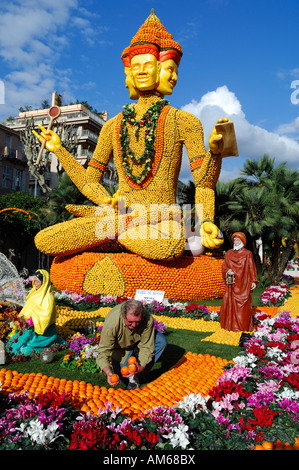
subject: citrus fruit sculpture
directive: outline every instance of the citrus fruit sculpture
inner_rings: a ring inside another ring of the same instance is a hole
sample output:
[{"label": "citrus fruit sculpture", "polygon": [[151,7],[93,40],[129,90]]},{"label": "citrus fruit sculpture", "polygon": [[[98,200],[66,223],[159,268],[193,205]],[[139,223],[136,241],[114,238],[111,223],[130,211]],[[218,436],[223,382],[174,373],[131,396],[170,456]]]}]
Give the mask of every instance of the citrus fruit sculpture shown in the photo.
[{"label": "citrus fruit sculpture", "polygon": [[[41,251],[55,257],[51,269],[51,279],[56,288],[87,294],[104,294],[124,296],[134,296],[136,288],[162,290],[168,298],[185,300],[199,298],[203,295],[207,298],[218,298],[224,293],[224,286],[221,271],[222,259],[203,250],[219,248],[223,241],[220,232],[214,223],[215,201],[214,192],[221,168],[223,141],[224,137],[214,127],[209,137],[209,150],[205,149],[202,124],[194,115],[170,106],[164,95],[171,95],[177,80],[178,69],[182,55],[181,47],[168,32],[153,11],[124,50],[122,56],[130,98],[137,101],[123,107],[123,111],[106,122],[101,130],[96,149],[86,169],[63,147],[57,134],[40,126],[41,134],[33,132],[49,151],[54,153],[76,186],[95,205],[91,206],[68,205],[67,209],[75,216],[72,220],[51,226],[39,232],[35,239],[36,246]],[[202,246],[199,256],[193,256],[185,250],[189,232],[183,212],[176,202],[177,184],[181,165],[183,144],[186,148],[196,189],[195,200],[196,214],[200,222]],[[110,158],[113,158],[118,177],[118,191],[111,197],[101,182]],[[227,117],[216,121],[221,123],[228,122]]]}]

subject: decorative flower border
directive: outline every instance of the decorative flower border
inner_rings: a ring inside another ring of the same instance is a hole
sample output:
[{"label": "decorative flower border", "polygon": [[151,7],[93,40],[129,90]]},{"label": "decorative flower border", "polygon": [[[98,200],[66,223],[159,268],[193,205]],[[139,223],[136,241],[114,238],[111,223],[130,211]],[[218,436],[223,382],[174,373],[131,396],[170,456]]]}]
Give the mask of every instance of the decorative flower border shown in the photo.
[{"label": "decorative flower border", "polygon": [[[83,412],[82,418],[74,428],[71,438],[71,448],[80,448],[79,440],[75,438],[86,429],[102,429],[95,444],[102,448],[103,423],[108,416],[115,442],[106,448],[131,448],[143,442],[145,448],[188,449],[234,449],[275,448],[276,442],[284,442],[296,448],[299,431],[299,370],[297,352],[299,341],[299,320],[295,313],[274,311],[273,307],[268,309],[270,315],[262,311],[267,308],[256,309],[255,316],[257,322],[253,338],[245,345],[246,349],[231,362],[208,355],[187,354],[172,368],[147,386],[134,391],[107,389],[76,381],[68,381],[35,374],[21,374],[4,368],[0,370],[0,380],[4,394],[13,393],[19,395],[25,390],[31,400],[38,393],[53,393],[56,389],[76,409]],[[175,416],[171,427],[166,429],[165,422]],[[188,319],[184,320],[194,324],[205,321]],[[26,431],[32,442],[33,432],[31,428]],[[126,424],[116,425],[118,418],[123,422],[125,415]],[[58,439],[58,427],[52,434]],[[266,441],[268,445],[263,447],[258,444]],[[150,437],[150,428],[155,430]],[[119,410],[123,408],[120,419]],[[41,428],[38,435],[43,435]]]}]

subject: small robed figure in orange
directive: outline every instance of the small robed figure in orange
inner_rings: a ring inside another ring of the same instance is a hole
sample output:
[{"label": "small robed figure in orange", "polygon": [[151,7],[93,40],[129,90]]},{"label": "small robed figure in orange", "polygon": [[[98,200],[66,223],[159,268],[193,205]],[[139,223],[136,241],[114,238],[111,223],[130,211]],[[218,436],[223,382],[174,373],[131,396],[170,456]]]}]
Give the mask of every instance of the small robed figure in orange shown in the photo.
[{"label": "small robed figure in orange", "polygon": [[231,331],[239,332],[243,332],[240,341],[242,347],[244,340],[251,336],[247,332],[253,331],[252,306],[252,291],[257,285],[257,278],[256,269],[252,253],[245,248],[246,244],[246,235],[241,232],[237,232],[232,235],[233,248],[226,253],[222,268],[222,274],[226,284],[226,288],[220,311],[220,322],[221,328]]}]

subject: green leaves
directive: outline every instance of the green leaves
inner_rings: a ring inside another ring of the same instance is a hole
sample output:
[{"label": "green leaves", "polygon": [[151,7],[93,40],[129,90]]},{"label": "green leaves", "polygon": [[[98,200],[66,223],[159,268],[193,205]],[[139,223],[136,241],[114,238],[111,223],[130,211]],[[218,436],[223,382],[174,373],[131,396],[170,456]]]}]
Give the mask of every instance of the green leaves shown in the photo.
[{"label": "green leaves", "polygon": [[[225,233],[228,239],[234,231],[244,231],[248,239],[247,248],[252,250],[259,275],[262,271],[268,276],[268,282],[275,284],[279,282],[288,260],[292,254],[292,249],[298,238],[299,214],[299,172],[288,168],[284,164],[274,167],[274,160],[265,155],[257,161],[249,159],[245,162],[244,167],[240,172],[244,175],[228,183],[216,184],[216,216],[219,220],[220,229]],[[257,239],[262,241],[262,262],[256,244]],[[264,261],[266,270],[261,266]]]}]

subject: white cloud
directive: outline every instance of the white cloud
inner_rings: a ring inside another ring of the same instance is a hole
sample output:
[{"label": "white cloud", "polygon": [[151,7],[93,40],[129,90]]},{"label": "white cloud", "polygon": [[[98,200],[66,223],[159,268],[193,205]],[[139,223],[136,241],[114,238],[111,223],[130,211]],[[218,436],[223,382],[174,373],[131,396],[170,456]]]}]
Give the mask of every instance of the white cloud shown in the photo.
[{"label": "white cloud", "polygon": [[[290,122],[291,123],[286,123],[282,124],[276,129],[276,133],[282,135],[294,135],[294,137],[297,141],[299,138],[299,117],[297,117],[297,118]],[[296,135],[297,133],[297,137]]]},{"label": "white cloud", "polygon": [[98,26],[94,27],[94,23],[87,10],[78,7],[78,0],[17,0],[13,0],[2,6],[0,18],[0,79],[5,85],[5,103],[0,106],[0,119],[5,120],[9,115],[16,116],[20,106],[30,105],[37,108],[43,99],[51,99],[51,95],[54,90],[63,90],[65,99],[74,99],[71,90],[72,85],[70,81],[71,72],[66,74],[61,67],[61,58],[67,47],[71,48],[74,35],[80,35],[83,41],[89,46],[98,39],[98,35],[105,31]]},{"label": "white cloud", "polygon": [[41,58],[52,49],[59,37],[58,30],[59,26],[64,25],[69,16],[71,9],[76,7],[77,3],[76,0],[54,0],[50,2],[45,1],[29,0],[18,1],[16,0],[2,8],[2,12],[0,18],[0,55],[11,64],[22,66],[34,63]]},{"label": "white cloud", "polygon": [[[283,125],[275,132],[270,132],[260,126],[254,125],[247,121],[240,102],[234,93],[229,90],[226,86],[222,86],[213,91],[206,93],[199,101],[193,100],[188,104],[184,105],[182,109],[193,114],[199,118],[204,128],[206,149],[208,146],[208,141],[210,133],[218,119],[223,117],[227,117],[234,122],[235,129],[240,157],[235,159],[227,158],[223,163],[223,170],[220,177],[222,179],[227,179],[227,173],[232,166],[232,179],[235,175],[237,164],[240,169],[243,165],[243,161],[247,158],[257,159],[266,154],[275,159],[276,163],[287,162],[293,167],[298,167],[299,155],[299,143],[288,135],[292,132],[298,136],[299,128],[299,119],[288,125]],[[184,153],[180,178],[184,181],[191,179],[191,174],[187,157]]]}]

